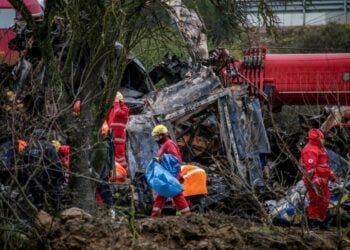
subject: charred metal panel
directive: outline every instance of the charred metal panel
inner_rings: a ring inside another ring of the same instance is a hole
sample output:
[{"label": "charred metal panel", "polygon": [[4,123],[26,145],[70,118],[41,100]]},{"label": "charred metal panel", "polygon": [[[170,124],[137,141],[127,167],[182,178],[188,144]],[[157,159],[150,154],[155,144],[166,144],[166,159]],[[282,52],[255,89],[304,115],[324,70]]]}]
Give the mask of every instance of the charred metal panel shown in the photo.
[{"label": "charred metal panel", "polygon": [[238,152],[239,158],[244,166],[244,170],[240,167],[241,175],[245,169],[250,185],[256,187],[260,187],[264,186],[264,182],[262,170],[263,166],[260,163],[260,154],[270,154],[270,146],[263,120],[259,100],[255,99],[246,98],[243,96],[235,96],[234,101],[230,103],[231,114],[230,118],[232,122],[232,128],[234,132],[234,139],[236,143],[236,148]]},{"label": "charred metal panel", "polygon": [[152,158],[156,156],[158,150],[158,146],[151,136],[151,132],[153,128],[154,124],[152,117],[147,115],[132,115],[129,119],[127,126],[127,154],[129,165],[129,173],[132,180],[137,172],[144,172],[148,163]]},{"label": "charred metal panel", "polygon": [[214,73],[207,69],[208,70],[202,70],[197,73],[192,77],[184,80],[178,83],[163,89],[156,94],[155,99],[150,105],[150,109],[153,113],[157,115],[166,114],[178,109],[185,108],[186,106],[204,98],[205,97],[211,95],[213,90],[219,87],[221,84],[218,78],[214,74]]}]

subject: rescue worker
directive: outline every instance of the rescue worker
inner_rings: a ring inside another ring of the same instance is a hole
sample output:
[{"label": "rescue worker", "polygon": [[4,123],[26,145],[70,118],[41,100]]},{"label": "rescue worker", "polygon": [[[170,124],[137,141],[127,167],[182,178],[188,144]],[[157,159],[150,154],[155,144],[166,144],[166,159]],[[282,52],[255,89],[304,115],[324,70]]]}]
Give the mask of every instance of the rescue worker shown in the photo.
[{"label": "rescue worker", "polygon": [[122,165],[117,162],[115,162],[115,171],[111,171],[111,173],[109,175],[109,182],[122,183],[124,183],[127,177],[127,173],[125,169]]},{"label": "rescue worker", "polygon": [[114,203],[113,198],[112,190],[109,184],[109,179],[111,174],[116,166],[114,154],[114,133],[110,128],[106,133],[102,133],[103,139],[102,143],[97,143],[93,148],[92,160],[91,162],[95,172],[101,182],[97,184],[95,194],[97,205],[101,207],[103,205],[109,209],[112,218],[116,217],[115,216],[115,212],[113,208],[112,208]]},{"label": "rescue worker", "polygon": [[335,182],[336,178],[330,167],[328,156],[326,149],[324,147],[324,135],[321,130],[313,128],[308,131],[308,142],[301,152],[301,162],[304,171],[303,180],[309,196],[308,216],[311,228],[317,227],[324,228],[328,228],[326,223],[327,211],[329,204],[330,195],[328,183],[330,180]]},{"label": "rescue worker", "polygon": [[18,142],[18,152],[21,152],[19,153],[23,152],[28,145],[28,143],[24,140],[19,139],[17,142]]},{"label": "rescue worker", "polygon": [[64,181],[64,173],[57,153],[53,145],[47,139],[47,134],[45,130],[41,129],[35,129],[32,134],[32,139],[26,148],[23,155],[24,168],[22,174],[22,179],[26,184],[28,181],[28,190],[32,197],[34,205],[39,209],[48,208],[45,203],[45,195],[50,202],[53,209],[58,210],[60,206],[61,187]]},{"label": "rescue worker", "polygon": [[182,165],[180,175],[181,176],[180,181],[184,187],[184,191],[183,193],[190,206],[192,211],[197,211],[200,213],[204,213],[205,208],[204,203],[204,197],[208,194],[207,187],[207,175],[204,169],[193,165]]},{"label": "rescue worker", "polygon": [[128,167],[125,156],[126,146],[126,126],[128,119],[129,114],[129,110],[127,106],[124,102],[123,95],[119,92],[117,92],[114,103],[107,116],[106,120],[108,127],[113,130],[115,139],[115,160],[119,163],[126,169]]},{"label": "rescue worker", "polygon": [[70,146],[65,144],[62,145],[59,140],[53,140],[52,143],[54,146],[58,154],[61,164],[64,168],[65,178],[65,186],[67,186],[69,181],[70,171]]},{"label": "rescue worker", "polygon": [[[115,162],[115,170],[110,172],[108,177],[109,183],[124,183],[127,177],[127,173],[124,167],[117,162]],[[96,197],[97,205],[101,207],[103,203],[108,206],[107,207],[112,205],[110,202],[110,197],[108,193],[107,197],[103,192],[112,192],[110,186],[109,189],[106,189],[105,184],[102,185],[98,185],[96,191]]]},{"label": "rescue worker", "polygon": [[[160,125],[155,126],[152,132],[152,135],[155,140],[160,146],[160,148],[157,154],[157,158],[160,159],[163,154],[171,154],[177,158],[181,164],[182,160],[180,151],[176,143],[170,139],[168,133],[168,129],[164,125],[160,124]],[[182,214],[186,214],[191,213],[187,201],[182,193],[172,198],[176,206]],[[156,217],[160,216],[162,208],[163,208],[168,198],[161,196],[158,193],[155,198],[155,202],[152,211],[151,217]]]}]

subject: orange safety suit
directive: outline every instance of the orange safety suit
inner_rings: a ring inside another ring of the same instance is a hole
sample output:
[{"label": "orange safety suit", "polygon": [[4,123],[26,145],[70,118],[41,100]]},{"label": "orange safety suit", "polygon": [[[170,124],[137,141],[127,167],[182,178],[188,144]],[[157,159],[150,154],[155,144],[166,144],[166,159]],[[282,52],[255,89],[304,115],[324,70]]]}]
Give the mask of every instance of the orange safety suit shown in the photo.
[{"label": "orange safety suit", "polygon": [[199,195],[206,195],[208,194],[207,187],[207,175],[205,171],[203,169],[193,165],[183,165],[182,167],[181,165],[181,170],[180,175],[183,181],[184,192],[183,193],[185,197]]},{"label": "orange safety suit", "polygon": [[320,141],[324,139],[323,133],[318,129],[311,129],[308,133],[308,142],[302,150],[301,155],[301,162],[304,171],[303,180],[308,192],[309,199],[308,214],[309,219],[316,219],[324,221],[326,219],[327,211],[329,204],[330,195],[329,188],[328,184],[329,180],[336,180],[336,177],[332,171],[329,165],[329,161],[327,152]]},{"label": "orange safety suit", "polygon": [[123,183],[126,179],[127,177],[127,173],[124,167],[120,164],[116,162],[115,165],[115,174],[114,172],[110,173],[109,178],[109,182]]},{"label": "orange safety suit", "polygon": [[28,143],[26,141],[22,140],[18,140],[18,151],[21,152],[25,150],[25,149],[28,145]]},{"label": "orange safety suit", "polygon": [[107,116],[106,120],[109,128],[113,129],[115,140],[115,160],[119,163],[125,168],[127,169],[128,166],[126,160],[125,156],[126,146],[126,126],[128,119],[129,114],[129,110],[126,104],[122,101],[115,101],[112,107]]}]

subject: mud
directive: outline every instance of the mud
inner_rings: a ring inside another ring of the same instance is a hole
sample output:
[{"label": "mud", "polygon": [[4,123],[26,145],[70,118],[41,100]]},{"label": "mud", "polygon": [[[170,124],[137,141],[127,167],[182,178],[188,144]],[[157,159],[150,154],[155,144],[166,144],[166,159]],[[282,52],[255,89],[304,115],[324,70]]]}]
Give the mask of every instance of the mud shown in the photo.
[{"label": "mud", "polygon": [[205,215],[199,215],[195,214],[184,216],[173,216],[158,218],[150,218],[138,220],[131,226],[126,217],[119,218],[113,221],[86,216],[82,216],[72,217],[68,220],[58,219],[49,234],[49,238],[52,249],[149,249],[334,249],[336,245],[336,238],[335,233],[328,231],[311,232],[303,234],[300,228],[290,228],[270,227],[226,215],[214,213],[210,213]]}]

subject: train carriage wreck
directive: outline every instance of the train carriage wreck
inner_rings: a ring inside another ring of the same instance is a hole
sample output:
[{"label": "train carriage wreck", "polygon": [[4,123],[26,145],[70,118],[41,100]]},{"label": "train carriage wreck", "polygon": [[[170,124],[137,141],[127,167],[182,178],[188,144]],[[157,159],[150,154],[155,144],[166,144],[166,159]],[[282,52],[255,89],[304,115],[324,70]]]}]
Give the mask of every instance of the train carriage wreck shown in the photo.
[{"label": "train carriage wreck", "polygon": [[131,178],[135,184],[139,193],[139,198],[144,199],[141,205],[151,201],[143,175],[148,162],[155,156],[158,148],[156,142],[152,139],[151,132],[154,125],[160,123],[167,125],[170,135],[178,144],[182,152],[184,162],[195,162],[203,166],[208,172],[208,184],[209,194],[207,198],[207,205],[215,203],[228,196],[230,192],[225,183],[224,176],[220,176],[219,169],[223,167],[239,176],[246,185],[254,187],[259,190],[264,189],[264,183],[260,155],[270,153],[270,148],[262,118],[259,100],[247,97],[247,92],[242,88],[238,90],[223,87],[218,77],[208,68],[202,67],[199,71],[177,83],[158,91],[147,95],[146,104],[142,113],[130,117],[127,127],[128,137],[127,153]]}]

